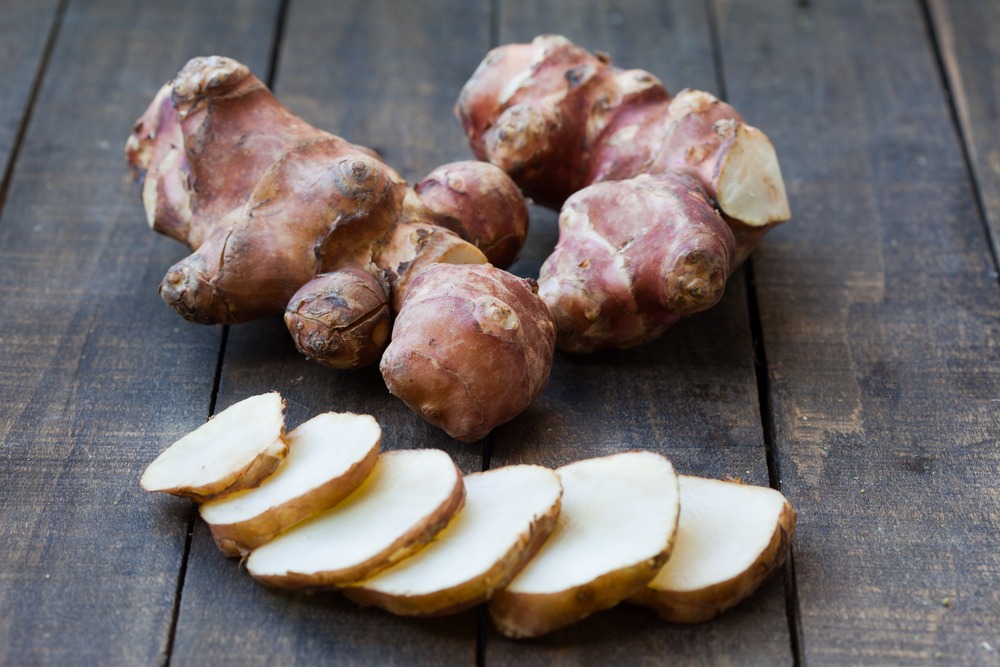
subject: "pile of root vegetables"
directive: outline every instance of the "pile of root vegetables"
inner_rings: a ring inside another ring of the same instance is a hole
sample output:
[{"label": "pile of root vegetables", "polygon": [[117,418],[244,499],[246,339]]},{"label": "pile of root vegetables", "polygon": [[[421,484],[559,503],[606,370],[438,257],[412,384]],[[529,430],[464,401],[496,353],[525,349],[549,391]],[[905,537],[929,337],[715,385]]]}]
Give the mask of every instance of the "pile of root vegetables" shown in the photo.
[{"label": "pile of root vegetables", "polygon": [[649,606],[670,622],[692,623],[708,620],[747,597],[785,561],[797,515],[783,496],[773,489],[677,474],[667,458],[644,450],[576,461],[553,470],[538,465],[512,465],[463,476],[445,451],[428,448],[380,452],[381,428],[371,416],[348,413],[322,413],[286,432],[282,397],[273,392],[240,400],[167,448],[145,471],[140,484],[149,491],[166,492],[194,500],[222,553],[243,559],[248,573],[264,585],[286,588],[335,588],[357,603],[408,616],[441,616],[486,603],[498,631],[511,638],[538,637],[626,601]]},{"label": "pile of root vegetables", "polygon": [[[338,370],[377,364],[388,388],[417,414],[464,443],[477,441],[524,410],[546,386],[557,349],[575,354],[647,344],[683,317],[717,304],[728,277],[770,229],[791,216],[775,150],[766,136],[709,93],[686,89],[673,96],[647,71],[622,69],[558,35],[493,49],[460,92],[455,110],[477,159],[443,165],[412,187],[373,151],[311,126],[286,109],[246,66],[221,56],[194,58],[160,90],[132,130],[125,149],[151,228],[187,245],[193,252],[168,270],[158,289],[164,301],[193,323],[234,324],[269,315],[282,315],[297,348],[309,358]],[[638,450],[574,462],[554,470],[520,464],[463,476],[446,453],[431,448],[380,452],[381,428],[370,415],[323,413],[285,433],[284,401],[274,392],[236,403],[168,448],[144,471],[142,487],[193,499],[224,555],[241,558],[251,576],[270,587],[335,587],[353,600],[404,615],[443,615],[486,603],[498,629],[510,638],[540,636],[625,601],[651,606],[667,621],[699,623],[747,598],[785,560],[796,514],[782,495],[771,489],[677,474],[666,457]],[[527,236],[529,199],[560,210],[558,242],[535,280],[507,273]]]},{"label": "pile of root vegetables", "polygon": [[[161,297],[189,321],[231,324],[282,313],[297,347],[309,358],[341,370],[378,363],[388,389],[416,413],[460,441],[474,442],[522,412],[547,384],[556,347],[572,354],[652,342],[681,318],[718,303],[728,277],[773,226],[791,217],[775,149],[765,135],[710,93],[685,89],[673,97],[649,71],[623,69],[557,35],[542,35],[530,43],[502,46],[489,53],[459,94],[456,110],[477,159],[443,165],[412,187],[371,150],[306,124],[283,106],[246,66],[225,57],[194,58],[160,90],[127,139],[126,158],[138,182],[150,227],[191,247],[192,254],[171,267],[159,286]],[[534,280],[506,272],[525,240],[529,217],[526,197],[560,210],[558,243]]]}]

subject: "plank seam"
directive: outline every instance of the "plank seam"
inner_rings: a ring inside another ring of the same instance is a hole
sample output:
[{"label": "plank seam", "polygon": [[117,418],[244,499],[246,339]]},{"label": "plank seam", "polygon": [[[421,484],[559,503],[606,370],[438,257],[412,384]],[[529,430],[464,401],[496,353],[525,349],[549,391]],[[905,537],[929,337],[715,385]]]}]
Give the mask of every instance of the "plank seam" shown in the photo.
[{"label": "plank seam", "polygon": [[929,40],[941,88],[945,94],[950,120],[957,133],[959,146],[968,179],[972,184],[973,200],[981,226],[983,227],[992,264],[993,274],[1000,284],[1000,258],[998,254],[1000,246],[1000,239],[994,237],[988,221],[981,185],[970,149],[971,137],[971,130],[964,121],[956,100],[956,86],[950,73],[938,34],[933,12],[930,8],[928,0],[917,0],[924,25],[924,30]]},{"label": "plank seam", "polygon": [[[762,435],[765,447],[765,456],[770,486],[781,492],[781,476],[780,465],[776,452],[775,426],[768,367],[763,337],[763,330],[753,270],[752,256],[745,260],[743,268],[745,281],[748,317],[751,333],[753,364],[756,382]],[[794,667],[802,667],[804,663],[801,629],[801,618],[791,546],[784,567],[785,610],[791,653]],[[715,0],[711,0],[706,5],[707,16],[719,98],[728,101],[720,25]],[[799,8],[808,7],[806,0],[800,0]]]},{"label": "plank seam", "polygon": [[34,109],[56,40],[60,32],[69,0],[60,0],[58,4],[36,68],[34,78],[24,110],[16,130],[14,140],[7,163],[4,167],[3,177],[0,181],[0,220],[4,211],[10,186],[13,179],[13,173],[29,128]]}]

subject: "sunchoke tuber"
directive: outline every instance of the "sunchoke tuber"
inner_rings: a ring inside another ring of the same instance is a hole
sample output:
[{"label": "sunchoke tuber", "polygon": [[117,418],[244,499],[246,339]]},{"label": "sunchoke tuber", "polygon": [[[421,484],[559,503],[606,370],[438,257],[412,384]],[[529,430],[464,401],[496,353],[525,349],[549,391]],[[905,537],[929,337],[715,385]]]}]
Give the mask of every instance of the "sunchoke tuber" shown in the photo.
[{"label": "sunchoke tuber", "polygon": [[[508,266],[526,239],[528,206],[519,189],[500,168],[473,159],[439,167],[413,189],[372,151],[310,126],[283,106],[246,66],[225,57],[192,59],[158,94],[134,127],[126,147],[126,157],[141,187],[142,199],[151,228],[188,245],[194,252],[171,268],[159,287],[162,298],[187,319],[203,323],[236,323],[281,312],[298,348],[309,358],[337,368],[354,368],[378,361],[388,343],[393,318],[403,308],[410,286],[424,270],[436,263]],[[512,345],[525,345],[523,361],[531,366],[511,368],[513,386],[497,391],[505,396],[501,406],[475,418],[479,435],[525,408],[545,383],[552,354],[535,354],[535,350],[552,346],[544,336],[539,344],[525,335]],[[527,325],[547,309],[536,293],[528,292],[529,297],[501,304]],[[499,385],[491,375],[467,375],[462,380],[474,395],[489,395]],[[476,348],[480,343],[456,337],[475,334],[444,321],[442,333],[457,348]],[[460,285],[481,275],[456,270],[450,280]],[[437,382],[431,374],[410,374],[408,383]],[[461,377],[461,368],[445,368]]]},{"label": "sunchoke tuber", "polygon": [[395,320],[393,338],[381,360],[381,368],[387,387],[413,410],[460,441],[472,442],[485,436],[491,429],[521,413],[535,398],[548,381],[555,348],[555,325],[549,312],[537,295],[535,284],[489,265],[462,267],[439,264],[425,270],[414,280],[409,297]]},{"label": "sunchoke tuber", "polygon": [[[586,352],[607,347],[628,347],[652,340],[681,316],[712,306],[720,297],[727,275],[746,258],[767,230],[791,216],[775,149],[763,133],[745,123],[734,109],[705,91],[684,90],[672,98],[659,80],[647,71],[615,68],[606,55],[591,53],[558,35],[542,35],[530,43],[505,45],[491,51],[462,90],[455,109],[477,157],[502,167],[537,202],[555,208],[563,206],[557,250],[543,266],[539,280],[541,295],[557,317],[560,348],[573,352]],[[652,242],[659,234],[684,253],[669,259],[658,251],[641,260],[632,245]],[[696,270],[686,297],[675,298],[676,277],[664,264],[688,263]],[[644,195],[670,192],[671,203],[643,204]],[[658,282],[660,295],[651,300],[634,290]],[[578,216],[581,202],[586,202],[588,224],[565,219]],[[640,177],[648,180],[638,185],[627,182]],[[662,225],[673,228],[668,232],[653,232]],[[632,290],[623,303],[616,295]],[[720,231],[718,221],[725,221],[728,231]]]},{"label": "sunchoke tuber", "polygon": [[[435,197],[432,208],[372,151],[310,126],[286,109],[247,67],[226,57],[193,58],[159,93],[137,123],[127,144],[126,157],[142,187],[142,199],[152,228],[190,246],[194,252],[171,269],[159,287],[163,299],[187,318],[202,323],[237,323],[284,310],[295,293],[320,274],[343,270],[361,270],[374,278],[370,296],[399,308],[410,278],[432,262],[486,263],[487,255],[453,231],[474,233],[474,240],[487,247],[504,239],[523,237],[527,222],[526,205],[516,186],[489,187],[492,206],[481,208],[477,221],[464,223],[470,204],[455,196]],[[459,181],[495,184],[510,180],[497,169],[484,170],[472,161],[451,166]],[[368,298],[360,302],[353,321],[376,309]],[[308,310],[298,313],[307,320],[315,314]],[[372,354],[361,354],[363,362],[373,362]]]}]

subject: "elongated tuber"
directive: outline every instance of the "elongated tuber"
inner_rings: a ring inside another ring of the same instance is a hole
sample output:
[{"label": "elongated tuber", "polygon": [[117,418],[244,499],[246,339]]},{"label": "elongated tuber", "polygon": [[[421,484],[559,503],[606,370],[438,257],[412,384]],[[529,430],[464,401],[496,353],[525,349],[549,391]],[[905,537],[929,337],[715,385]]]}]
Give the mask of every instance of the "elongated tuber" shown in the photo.
[{"label": "elongated tuber", "polygon": [[[745,259],[769,228],[791,217],[785,189],[773,145],[761,131],[747,124],[732,107],[706,92],[685,89],[672,98],[657,78],[644,70],[625,70],[612,66],[607,55],[590,53],[561,36],[544,34],[528,44],[511,44],[492,50],[462,89],[455,109],[477,157],[502,167],[537,202],[563,210],[556,253],[542,266],[539,292],[557,317],[560,347],[570,352],[587,352],[606,347],[628,347],[652,340],[679,317],[715,304],[728,274]],[[686,297],[648,302],[636,293],[621,303],[604,283],[619,283],[627,290],[641,283],[663,282],[658,291],[672,293],[676,282],[658,252],[641,261],[632,247],[660,236],[668,243],[690,249],[679,259],[688,260],[696,275]],[[672,190],[672,204],[642,202],[642,195]],[[587,225],[564,219],[578,215],[581,199],[587,202]],[[727,238],[719,239],[717,217],[729,227]],[[628,184],[636,178],[649,179],[639,187]],[[614,243],[603,230],[615,229]],[[665,226],[673,230],[660,233],[650,231]],[[697,207],[679,203],[698,199]]]},{"label": "elongated tuber", "polygon": [[[526,237],[529,210],[520,190],[500,168],[478,161],[457,162],[435,169],[413,189],[371,150],[310,126],[285,108],[247,67],[226,57],[193,58],[157,95],[133,129],[126,146],[126,158],[141,186],[142,199],[151,228],[188,245],[193,252],[170,269],[160,285],[160,296],[186,318],[200,323],[236,323],[281,312],[299,350],[312,359],[335,368],[355,368],[378,362],[389,340],[393,319],[403,307],[410,287],[425,269],[436,264],[505,266],[512,262]],[[529,379],[516,384],[520,397],[502,400],[500,422],[510,418],[533,399],[549,372],[536,366],[511,371]],[[508,301],[504,306],[527,325],[545,305],[533,294],[534,303]],[[478,396],[498,386],[494,378],[465,376],[464,380]],[[526,335],[519,342],[531,364],[540,360],[531,350],[538,345]],[[462,284],[467,277],[457,270],[451,279]],[[479,345],[456,337],[453,345]]]}]

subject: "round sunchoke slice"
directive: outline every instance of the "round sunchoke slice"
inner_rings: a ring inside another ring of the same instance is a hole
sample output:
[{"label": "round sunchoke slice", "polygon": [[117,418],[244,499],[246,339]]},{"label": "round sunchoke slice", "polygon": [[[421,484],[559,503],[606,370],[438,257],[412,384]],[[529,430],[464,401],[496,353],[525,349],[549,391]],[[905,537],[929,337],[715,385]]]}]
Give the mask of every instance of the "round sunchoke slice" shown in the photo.
[{"label": "round sunchoke slice", "polygon": [[380,455],[373,470],[360,487],[338,505],[306,520],[253,551],[246,562],[248,573],[263,584],[286,588],[336,586],[365,579],[411,555],[433,539],[463,506],[465,493],[462,476],[447,453],[433,449],[389,451]]},{"label": "round sunchoke slice", "polygon": [[247,489],[200,505],[200,512],[221,551],[228,556],[242,556],[307,518],[334,506],[355,490],[372,471],[379,454],[381,430],[374,418],[368,415],[329,412],[315,416],[287,434],[288,454],[276,471],[255,488]]},{"label": "round sunchoke slice", "polygon": [[404,401],[412,410],[460,441],[473,442],[482,438],[494,428],[518,415],[537,397],[549,379],[555,346],[555,325],[550,312],[538,296],[536,284],[489,265],[461,265],[435,264],[422,271],[414,280],[402,308],[394,322],[392,339],[380,363],[381,371],[389,391]]},{"label": "round sunchoke slice", "polygon": [[379,359],[388,340],[391,329],[391,315],[387,297],[381,284],[368,272],[353,267],[317,276],[298,290],[290,301],[285,311],[284,320],[298,350],[308,358],[324,365],[339,369],[357,368],[371,364]]},{"label": "round sunchoke slice", "polygon": [[665,620],[677,623],[697,623],[709,620],[748,597],[781,566],[787,555],[796,522],[796,512],[781,493],[771,488],[682,475],[680,479],[681,511],[674,549],[669,560],[651,582],[632,597],[631,601],[651,607]]},{"label": "round sunchoke slice", "polygon": [[277,468],[287,453],[284,419],[285,402],[276,391],[245,399],[225,409],[163,451],[146,469],[139,482],[144,490],[164,492],[201,502],[258,485]]},{"label": "round sunchoke slice", "polygon": [[671,463],[663,456],[650,452],[628,452],[609,456],[579,461],[557,469],[563,488],[562,506],[555,530],[543,546],[506,588],[497,592],[490,602],[489,610],[498,631],[511,638],[535,637],[557,630],[625,600],[652,580],[670,554],[679,514],[679,496],[677,476]]},{"label": "round sunchoke slice", "polygon": [[459,612],[488,600],[496,589],[503,587],[541,546],[554,528],[560,509],[561,485],[555,471],[536,465],[514,465],[465,476],[466,498],[465,506],[433,542],[416,554],[374,577],[343,589],[346,596],[362,605],[374,605],[396,614],[408,616],[437,616]]}]

